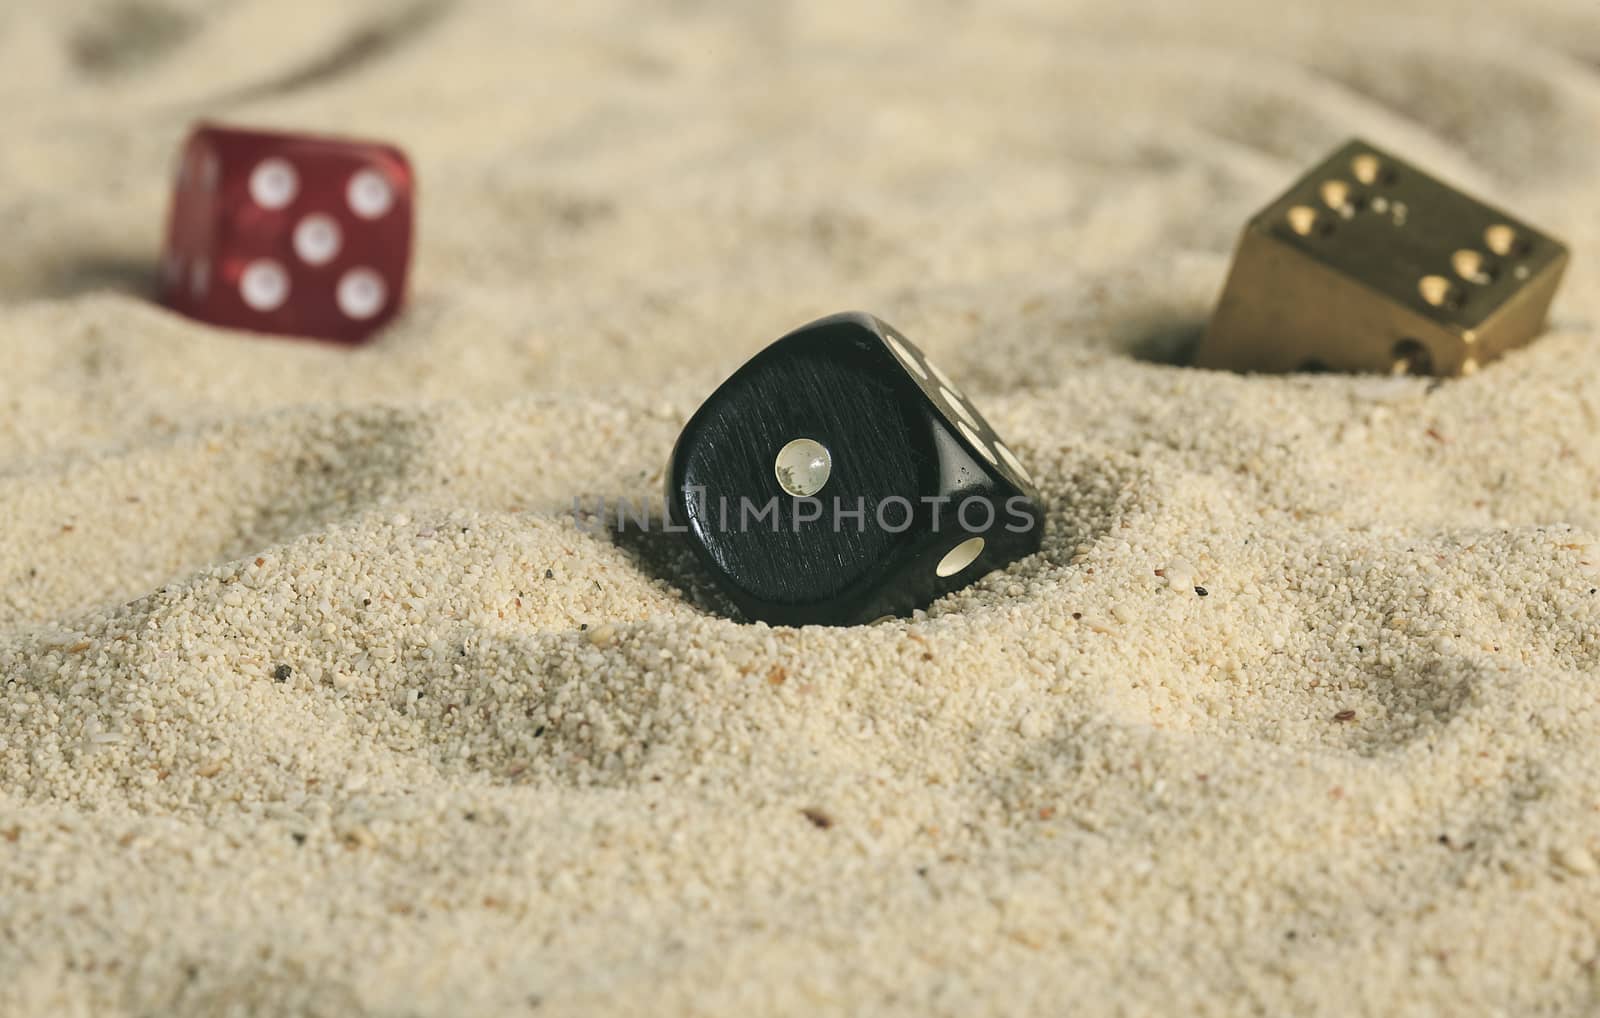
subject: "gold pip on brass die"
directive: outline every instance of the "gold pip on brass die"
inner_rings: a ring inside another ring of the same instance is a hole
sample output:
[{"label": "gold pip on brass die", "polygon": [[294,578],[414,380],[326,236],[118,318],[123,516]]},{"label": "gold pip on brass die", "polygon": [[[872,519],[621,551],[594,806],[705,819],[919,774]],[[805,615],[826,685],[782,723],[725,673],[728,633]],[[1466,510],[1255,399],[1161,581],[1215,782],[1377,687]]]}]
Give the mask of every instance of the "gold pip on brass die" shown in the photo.
[{"label": "gold pip on brass die", "polygon": [[1539,335],[1568,259],[1567,248],[1555,239],[1442,183],[1405,162],[1356,139],[1337,151],[1246,224],[1218,307],[1195,354],[1196,366],[1258,372],[1369,371],[1449,376],[1465,374]]}]

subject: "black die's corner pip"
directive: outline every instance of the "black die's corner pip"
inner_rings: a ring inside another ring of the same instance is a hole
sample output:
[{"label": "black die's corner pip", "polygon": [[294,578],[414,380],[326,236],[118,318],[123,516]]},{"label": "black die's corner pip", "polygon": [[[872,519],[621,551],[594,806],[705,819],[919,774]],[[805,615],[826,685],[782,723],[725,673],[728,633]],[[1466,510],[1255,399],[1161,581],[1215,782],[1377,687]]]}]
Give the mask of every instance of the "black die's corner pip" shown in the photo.
[{"label": "black die's corner pip", "polygon": [[769,345],[726,380],[692,416],[677,441],[667,473],[667,500],[671,521],[684,530],[698,557],[735,604],[752,619],[786,625],[849,625],[907,613],[1039,549],[1044,521],[1042,501],[1025,467],[948,377],[897,330],[867,313],[844,313],[807,324]]}]

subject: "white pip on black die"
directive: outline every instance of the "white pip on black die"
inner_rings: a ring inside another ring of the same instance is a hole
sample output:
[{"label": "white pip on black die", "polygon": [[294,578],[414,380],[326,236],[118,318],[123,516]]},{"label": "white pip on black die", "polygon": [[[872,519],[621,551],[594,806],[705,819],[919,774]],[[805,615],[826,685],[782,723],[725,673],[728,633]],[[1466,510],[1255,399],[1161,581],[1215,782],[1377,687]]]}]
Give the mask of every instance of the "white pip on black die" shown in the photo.
[{"label": "white pip on black die", "polygon": [[771,623],[849,625],[906,613],[1039,549],[1044,521],[1042,501],[1024,465],[956,386],[902,334],[870,314],[831,315],[789,333],[756,355],[718,388],[689,420],[674,449],[667,475],[669,517],[686,535],[701,562],[745,615]]}]

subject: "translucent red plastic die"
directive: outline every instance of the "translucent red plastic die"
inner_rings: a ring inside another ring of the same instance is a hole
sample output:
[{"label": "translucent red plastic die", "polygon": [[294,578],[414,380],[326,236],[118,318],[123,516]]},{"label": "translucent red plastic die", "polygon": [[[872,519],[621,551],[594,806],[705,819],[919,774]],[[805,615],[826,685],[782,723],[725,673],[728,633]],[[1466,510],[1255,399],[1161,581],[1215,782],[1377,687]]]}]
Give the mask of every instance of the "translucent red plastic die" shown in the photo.
[{"label": "translucent red plastic die", "polygon": [[201,125],[191,134],[182,151],[162,267],[162,302],[196,319],[224,327],[348,342],[362,341],[390,320],[403,304],[413,240],[414,175],[404,154],[391,145],[342,139]]}]

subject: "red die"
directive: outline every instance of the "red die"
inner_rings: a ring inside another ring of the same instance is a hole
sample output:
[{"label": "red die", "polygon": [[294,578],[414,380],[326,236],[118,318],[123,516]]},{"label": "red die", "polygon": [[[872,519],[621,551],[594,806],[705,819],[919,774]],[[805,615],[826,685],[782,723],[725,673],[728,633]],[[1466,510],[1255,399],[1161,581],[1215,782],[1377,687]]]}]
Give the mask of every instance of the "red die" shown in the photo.
[{"label": "red die", "polygon": [[200,125],[189,137],[182,155],[162,269],[162,302],[185,314],[216,325],[265,332],[348,341],[363,340],[395,315],[402,303],[412,245],[414,174],[400,150],[384,144]]}]

